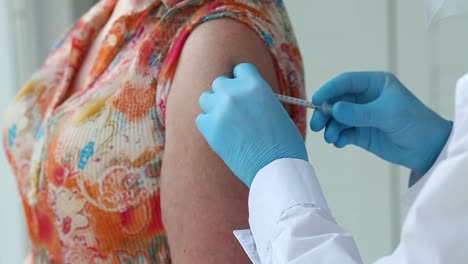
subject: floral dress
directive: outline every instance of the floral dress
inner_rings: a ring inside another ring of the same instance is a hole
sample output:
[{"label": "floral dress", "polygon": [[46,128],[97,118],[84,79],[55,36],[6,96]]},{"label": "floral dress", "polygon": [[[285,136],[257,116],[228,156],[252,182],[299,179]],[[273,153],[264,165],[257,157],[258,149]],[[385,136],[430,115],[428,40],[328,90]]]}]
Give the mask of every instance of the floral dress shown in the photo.
[{"label": "floral dress", "polygon": [[[102,0],[89,11],[57,42],[48,58],[19,92],[10,106],[4,129],[4,146],[15,175],[26,217],[32,252],[36,263],[170,263],[171,259],[165,230],[162,224],[160,202],[160,177],[163,151],[165,146],[165,106],[178,60],[187,37],[200,24],[216,18],[231,18],[248,26],[260,36],[272,54],[283,94],[298,97],[304,97],[304,84],[301,58],[282,0],[186,0],[169,9],[159,0],[135,0],[133,11],[117,19],[103,41],[84,88],[70,97],[65,98],[72,81],[96,35],[108,21],[118,0]],[[289,107],[288,111],[301,131],[305,130],[305,113],[303,109]]]}]

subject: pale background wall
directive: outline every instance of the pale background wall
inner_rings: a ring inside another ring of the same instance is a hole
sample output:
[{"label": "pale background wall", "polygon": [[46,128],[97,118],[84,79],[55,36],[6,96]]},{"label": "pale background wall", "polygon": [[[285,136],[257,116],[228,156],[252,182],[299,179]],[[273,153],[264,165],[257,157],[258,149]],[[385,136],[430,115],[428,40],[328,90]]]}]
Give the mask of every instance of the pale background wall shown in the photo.
[{"label": "pale background wall", "polygon": [[[425,102],[447,118],[452,118],[453,90],[456,79],[468,70],[468,33],[468,20],[466,16],[447,20],[428,31],[425,25],[423,13],[423,0],[330,0],[324,1],[302,0],[284,0],[294,26],[304,59],[309,97],[326,80],[344,71],[355,70],[390,70],[396,73],[410,89]],[[399,238],[399,231],[405,211],[399,204],[399,197],[405,192],[408,171],[390,165],[353,147],[338,151],[322,141],[322,134],[310,134],[306,140],[311,160],[315,166],[330,205],[338,221],[353,232],[366,263],[370,263],[380,256],[391,253]],[[17,87],[25,80],[44,58],[51,43],[93,0],[0,0],[0,59],[0,79],[3,86],[0,90],[0,104],[5,106],[14,94]],[[0,264],[20,263],[27,251],[23,220],[15,184],[3,155],[0,155],[1,174],[0,179]],[[4,115],[5,108],[0,108],[0,116]]]},{"label": "pale background wall", "polygon": [[[21,259],[25,252],[23,247],[25,240],[20,228],[22,221],[22,215],[19,209],[20,203],[14,180],[10,173],[5,156],[0,154],[0,166],[1,170],[0,177],[0,263],[20,263]],[[14,88],[17,84],[15,80],[14,61],[11,52],[13,44],[6,40],[12,35],[8,32],[12,24],[5,18],[7,14],[6,4],[6,0],[0,0],[0,34],[1,38],[0,45],[0,56],[1,60],[0,67],[0,81],[1,85],[0,92],[0,105],[5,106],[14,94]],[[5,114],[5,108],[1,106],[0,111],[0,122]]]}]

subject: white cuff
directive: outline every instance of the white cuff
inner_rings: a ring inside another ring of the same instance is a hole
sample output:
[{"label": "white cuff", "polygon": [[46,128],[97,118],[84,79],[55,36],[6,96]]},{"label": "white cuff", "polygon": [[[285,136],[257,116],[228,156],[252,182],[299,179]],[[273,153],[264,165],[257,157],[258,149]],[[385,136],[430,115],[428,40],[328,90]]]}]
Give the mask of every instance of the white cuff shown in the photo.
[{"label": "white cuff", "polygon": [[243,230],[234,230],[233,233],[238,240],[241,245],[253,264],[262,264],[258,255],[257,249],[256,246],[252,233],[250,229],[247,229]]},{"label": "white cuff", "polygon": [[[439,156],[429,171],[412,186],[410,187],[408,191],[405,195],[401,200],[402,203],[409,207],[412,205],[417,198],[419,194],[424,187],[430,177],[431,177],[432,173],[439,164],[447,158],[449,142],[450,142],[452,138],[452,134],[451,134],[448,139],[446,144],[441,152]],[[414,173],[416,172],[412,172],[410,173]]]},{"label": "white cuff", "polygon": [[297,159],[280,159],[271,163],[258,172],[252,183],[249,196],[249,222],[255,241],[260,258],[263,261],[269,250],[269,246],[272,230],[274,226],[279,219],[282,212],[294,206],[301,204],[306,204],[315,205],[321,208],[331,215],[331,213],[324,197],[319,183],[313,168],[309,162]]}]

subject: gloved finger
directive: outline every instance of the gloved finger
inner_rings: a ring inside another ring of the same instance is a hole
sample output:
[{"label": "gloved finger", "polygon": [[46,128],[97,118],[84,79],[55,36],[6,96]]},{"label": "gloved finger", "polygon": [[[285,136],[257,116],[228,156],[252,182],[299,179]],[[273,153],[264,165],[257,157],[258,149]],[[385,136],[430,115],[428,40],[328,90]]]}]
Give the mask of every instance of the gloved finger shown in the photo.
[{"label": "gloved finger", "polygon": [[224,76],[220,76],[215,79],[212,84],[212,91],[215,92],[225,93],[229,93],[231,87],[230,87],[233,80],[229,78]]},{"label": "gloved finger", "polygon": [[381,128],[385,124],[387,117],[384,112],[379,107],[379,102],[374,101],[367,104],[358,104],[347,102],[339,102],[334,105],[332,110],[332,114],[335,119],[339,122],[352,127],[370,127]]},{"label": "gloved finger", "polygon": [[339,137],[343,130],[347,129],[350,127],[336,121],[337,120],[330,120],[325,130],[324,137],[326,142],[328,143],[332,143],[334,144],[339,138]]},{"label": "gloved finger", "polygon": [[256,78],[260,77],[261,79],[261,76],[258,70],[255,65],[248,63],[241,63],[236,66],[233,71],[233,74],[235,78]]},{"label": "gloved finger", "polygon": [[355,144],[357,129],[358,128],[349,128],[342,131],[339,136],[335,143],[334,142],[335,147],[339,148],[343,148],[348,145],[353,144]]},{"label": "gloved finger", "polygon": [[201,110],[202,108],[203,113],[208,113],[214,109],[216,105],[219,101],[217,99],[219,96],[215,93],[211,91],[207,91],[203,93],[202,94],[199,98],[199,103]]},{"label": "gloved finger", "polygon": [[324,128],[331,118],[329,115],[327,115],[321,111],[316,111],[318,110],[314,111],[313,115],[310,121],[310,127],[312,131],[317,132],[321,131]]},{"label": "gloved finger", "polygon": [[212,132],[212,130],[209,124],[210,124],[210,121],[211,115],[207,114],[201,114],[197,116],[196,121],[196,125],[198,129],[207,142],[210,143],[211,136]]},{"label": "gloved finger", "polygon": [[325,102],[336,102],[338,98],[339,98],[348,94],[357,94],[362,93],[369,89],[369,85],[373,85],[373,82],[369,81],[376,77],[377,72],[348,72],[339,75],[326,83],[315,92],[312,98],[313,103],[317,105],[321,105]]}]

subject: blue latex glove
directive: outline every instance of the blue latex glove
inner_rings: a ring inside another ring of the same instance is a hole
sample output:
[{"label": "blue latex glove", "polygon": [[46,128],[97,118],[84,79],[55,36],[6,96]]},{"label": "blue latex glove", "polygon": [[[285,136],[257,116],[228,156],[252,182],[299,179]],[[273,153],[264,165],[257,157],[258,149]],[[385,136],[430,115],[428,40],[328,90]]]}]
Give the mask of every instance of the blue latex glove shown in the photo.
[{"label": "blue latex glove", "polygon": [[367,150],[388,161],[405,166],[416,172],[423,174],[427,172],[436,160],[447,141],[452,129],[452,123],[444,119],[427,107],[406,88],[393,74],[384,72],[357,72],[343,74],[333,79],[320,88],[313,96],[313,103],[320,106],[323,102],[334,103],[331,118],[318,111],[315,111],[310,124],[313,131],[319,131],[325,128],[325,141],[333,144],[340,149],[349,144],[353,144]]},{"label": "blue latex glove", "polygon": [[233,73],[235,78],[219,77],[212,83],[212,91],[206,92],[201,95],[199,100],[203,113],[199,115],[196,121],[199,130],[212,148],[224,161],[237,177],[249,187],[258,171],[275,160],[285,158],[292,158],[308,160],[305,144],[299,132],[287,113],[266,82],[262,78],[254,65],[245,63],[236,66]]}]

